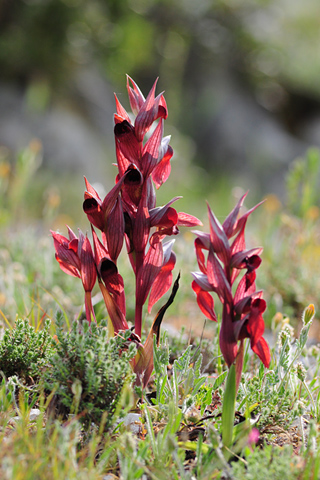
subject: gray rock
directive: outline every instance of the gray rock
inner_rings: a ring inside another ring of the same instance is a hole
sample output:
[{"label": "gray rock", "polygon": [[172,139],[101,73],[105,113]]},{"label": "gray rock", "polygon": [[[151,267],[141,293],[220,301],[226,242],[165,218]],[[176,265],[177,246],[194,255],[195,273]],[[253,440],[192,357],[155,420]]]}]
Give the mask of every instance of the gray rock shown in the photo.
[{"label": "gray rock", "polygon": [[35,408],[30,410],[30,414],[29,418],[31,422],[36,420],[41,413],[39,409]]},{"label": "gray rock", "polygon": [[[0,84],[0,143],[14,152],[26,147],[32,139],[37,138],[42,142],[44,163],[51,168],[61,170],[78,171],[92,182],[107,177],[111,170],[111,165],[115,160],[113,132],[113,114],[115,110],[113,95],[113,90],[94,68],[86,70],[80,70],[76,76],[74,82],[70,87],[69,96],[53,100],[51,104],[44,111],[35,111],[28,103],[26,91],[16,86],[11,86],[7,84]],[[114,185],[112,180],[110,186]]]}]

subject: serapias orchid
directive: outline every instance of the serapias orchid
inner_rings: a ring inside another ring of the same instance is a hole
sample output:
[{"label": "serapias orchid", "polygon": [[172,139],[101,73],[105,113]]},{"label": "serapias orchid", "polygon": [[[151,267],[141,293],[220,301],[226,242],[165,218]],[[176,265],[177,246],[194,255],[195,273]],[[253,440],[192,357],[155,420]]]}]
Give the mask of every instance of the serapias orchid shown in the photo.
[{"label": "serapias orchid", "polygon": [[[116,113],[114,117],[115,148],[118,172],[115,179],[115,185],[102,200],[94,187],[85,178],[86,190],[84,196],[83,209],[91,225],[93,241],[93,250],[87,237],[81,233],[78,240],[69,228],[69,240],[58,233],[52,232],[57,258],[62,269],[67,273],[81,278],[86,294],[86,313],[89,323],[94,317],[91,299],[91,292],[97,279],[111,322],[110,334],[120,335],[122,331],[129,328],[126,316],[126,303],[123,278],[118,271],[118,259],[124,243],[135,275],[135,310],[134,329],[131,338],[137,345],[138,352],[132,366],[137,375],[137,383],[145,387],[148,382],[153,366],[153,338],[154,334],[159,338],[161,322],[165,311],[173,300],[178,287],[176,282],[168,302],[158,311],[145,343],[141,342],[142,319],[143,307],[148,300],[148,312],[171,287],[176,258],[172,249],[174,240],[164,242],[166,237],[178,235],[180,226],[192,227],[203,224],[195,217],[183,212],[177,212],[171,205],[181,197],[176,197],[163,206],[156,206],[156,190],[168,179],[171,168],[170,161],[173,155],[169,136],[163,137],[163,124],[168,115],[166,103],[162,93],[155,97],[156,80],[146,99],[133,79],[127,76],[127,87],[131,108],[135,117],[134,122],[116,97]],[[98,239],[97,229],[102,233]]]},{"label": "serapias orchid", "polygon": [[[135,117],[134,122],[116,97],[116,108],[114,133],[118,172],[115,185],[103,200],[99,196],[87,180],[83,207],[91,224],[102,232],[101,239],[107,257],[116,264],[124,240],[136,280],[135,334],[141,337],[142,319],[142,309],[149,295],[148,309],[166,293],[172,282],[172,273],[175,263],[175,256],[172,250],[173,242],[162,243],[166,236],[178,235],[180,226],[192,226],[201,225],[200,221],[192,215],[176,211],[171,205],[181,197],[176,197],[162,207],[157,207],[155,189],[160,187],[168,178],[170,173],[170,161],[174,152],[169,144],[170,136],[163,137],[163,123],[167,116],[167,106],[162,93],[155,97],[156,81],[146,99],[132,78],[127,77],[127,87],[131,108]],[[147,140],[145,136],[156,120],[158,123]],[[113,322],[116,333],[120,323],[118,319]]]},{"label": "serapias orchid", "polygon": [[[193,279],[192,288],[196,293],[199,307],[207,318],[216,321],[217,319],[214,309],[214,302],[210,292],[215,292],[223,304],[222,317],[219,342],[221,351],[229,368],[237,360],[237,385],[239,381],[242,369],[243,347],[244,338],[249,338],[251,347],[266,367],[270,365],[270,351],[267,343],[263,337],[264,325],[263,314],[266,308],[266,304],[261,291],[256,291],[255,281],[256,277],[256,270],[260,265],[262,248],[246,249],[245,240],[245,228],[248,216],[256,209],[257,205],[239,217],[239,213],[247,194],[245,193],[228,216],[222,226],[208,205],[210,233],[194,232],[197,236],[195,242],[196,254],[200,272],[193,272]],[[246,272],[239,282],[235,292],[233,292],[233,285],[242,269]],[[208,251],[207,259],[203,251]]]},{"label": "serapias orchid", "polygon": [[68,226],[68,238],[56,232],[50,231],[54,240],[54,245],[56,253],[55,256],[62,270],[68,274],[76,277],[81,278],[84,290],[85,290],[85,304],[86,318],[90,324],[92,319],[95,319],[95,315],[92,304],[91,293],[95,284],[97,276],[96,266],[90,242],[88,238],[79,229],[79,239]]}]

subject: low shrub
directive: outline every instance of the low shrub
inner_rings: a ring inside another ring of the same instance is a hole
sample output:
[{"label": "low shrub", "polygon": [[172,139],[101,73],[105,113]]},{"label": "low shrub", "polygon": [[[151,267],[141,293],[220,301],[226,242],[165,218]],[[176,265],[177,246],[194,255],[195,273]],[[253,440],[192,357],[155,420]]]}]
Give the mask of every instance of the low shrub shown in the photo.
[{"label": "low shrub", "polygon": [[28,320],[17,319],[14,329],[6,328],[0,344],[0,370],[5,377],[8,378],[15,375],[26,384],[36,384],[39,380],[41,376],[43,367],[47,364],[48,360],[53,354],[56,348],[56,343],[50,333],[51,321],[47,319],[42,330],[36,331],[33,326],[29,325]]},{"label": "low shrub", "polygon": [[44,376],[45,389],[49,391],[56,390],[53,399],[53,404],[57,415],[67,418],[69,414],[79,414],[79,419],[85,429],[89,428],[93,422],[97,426],[104,422],[104,430],[110,429],[120,401],[125,385],[132,383],[135,377],[131,369],[129,361],[136,355],[136,346],[129,341],[130,331],[124,332],[123,335],[108,339],[108,331],[106,325],[93,323],[89,326],[87,320],[82,323],[74,322],[70,331],[64,332],[61,324],[58,320],[57,337],[57,351],[52,357]]}]

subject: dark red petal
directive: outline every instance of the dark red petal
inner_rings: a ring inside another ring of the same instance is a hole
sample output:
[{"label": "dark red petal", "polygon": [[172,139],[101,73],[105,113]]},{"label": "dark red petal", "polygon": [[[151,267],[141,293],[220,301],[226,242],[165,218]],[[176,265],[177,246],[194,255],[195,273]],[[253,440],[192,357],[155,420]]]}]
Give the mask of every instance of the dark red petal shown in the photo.
[{"label": "dark red petal", "polygon": [[77,237],[70,227],[67,224],[68,234],[70,241],[74,240],[72,239],[77,239]]},{"label": "dark red petal", "polygon": [[201,288],[195,280],[192,283],[192,288],[195,292],[197,295],[197,302],[200,309],[205,316],[207,318],[213,321],[217,321],[217,318],[214,309],[214,301],[210,293],[209,293]]},{"label": "dark red petal", "polygon": [[237,204],[227,217],[224,222],[223,224],[223,228],[228,238],[231,238],[235,233],[234,228],[236,224],[239,212],[248,193],[247,191],[240,199]]},{"label": "dark red petal", "polygon": [[262,336],[259,341],[252,347],[252,349],[258,356],[266,368],[269,368],[271,359],[271,356],[269,347],[266,341]]},{"label": "dark red petal", "polygon": [[[71,275],[78,276],[75,272],[75,270],[80,271],[80,261],[77,252],[77,247],[75,251],[69,248],[70,241],[65,237],[55,232],[51,232],[53,237],[54,242],[54,246],[56,253],[56,258],[60,264],[60,268],[64,270],[64,271],[69,270],[65,273],[70,273]],[[77,243],[79,241],[76,239]]]},{"label": "dark red petal", "polygon": [[78,255],[79,245],[79,241],[76,237],[69,242],[68,249],[73,251],[74,253]]},{"label": "dark red petal", "polygon": [[205,256],[202,250],[209,250],[210,246],[210,234],[199,231],[193,231],[191,232],[197,235],[197,237],[194,242],[198,264],[200,269],[203,273],[207,272]]},{"label": "dark red petal", "polygon": [[236,302],[236,298],[234,301],[235,305],[234,306],[234,310],[237,315],[241,315],[249,313],[251,305],[253,300],[257,298],[262,298],[263,291],[261,289],[260,291],[256,291],[247,296],[244,297],[240,300]]},{"label": "dark red petal", "polygon": [[240,281],[234,296],[234,302],[236,303],[243,299],[246,296],[250,295],[255,292],[255,283],[256,275],[255,271],[251,271],[253,272],[247,272]]},{"label": "dark red petal", "polygon": [[170,227],[174,226],[178,224],[178,214],[174,208],[170,207],[165,211],[165,212],[161,219],[159,220],[155,226],[160,227]]},{"label": "dark red petal", "polygon": [[154,84],[150,91],[135,120],[135,133],[138,140],[140,143],[143,139],[145,134],[149,129],[154,121],[159,117],[159,106],[161,98],[161,94],[155,98],[155,92],[156,86],[158,79],[157,79]]},{"label": "dark red petal", "polygon": [[227,302],[232,302],[232,295],[230,285],[226,277],[222,267],[220,263],[217,259],[215,255],[212,247],[210,247],[207,264],[207,273],[208,279],[210,283],[217,292],[222,303],[226,297]]},{"label": "dark red petal", "polygon": [[89,197],[87,194],[87,198],[84,200],[83,205],[83,209],[87,216],[90,223],[100,230],[103,231],[105,226],[105,216],[101,206],[94,197]]},{"label": "dark red petal", "polygon": [[203,246],[202,240],[200,238],[196,238],[195,242],[194,243],[196,252],[196,256],[199,267],[202,273],[206,274],[207,273],[206,260],[205,256],[203,252],[204,247]]},{"label": "dark red petal", "polygon": [[147,244],[150,232],[150,220],[149,211],[146,204],[147,199],[145,193],[142,193],[142,195],[133,224],[133,235],[132,239],[133,245],[135,252],[143,253]]},{"label": "dark red petal", "polygon": [[163,263],[163,250],[161,242],[158,242],[154,247],[150,247],[145,257],[142,268],[140,268],[137,275],[136,284],[136,303],[139,305],[143,305],[145,302],[149,293],[153,283],[161,268]]},{"label": "dark red petal", "polygon": [[61,248],[63,247],[67,249],[69,244],[69,242],[70,240],[64,236],[58,233],[51,230],[50,231],[54,240],[54,245],[57,251],[57,248]]},{"label": "dark red petal", "polygon": [[123,177],[123,176],[131,164],[132,160],[127,158],[124,154],[118,142],[116,142],[116,151],[117,165],[119,173],[119,178]]},{"label": "dark red petal", "polygon": [[149,241],[150,245],[154,247],[156,243],[160,242],[161,241],[167,236],[178,235],[179,233],[179,228],[174,225],[173,225],[169,227],[159,227],[151,236]]},{"label": "dark red petal", "polygon": [[233,321],[233,325],[234,333],[236,341],[243,340],[250,337],[250,336],[247,330],[247,325],[248,315],[244,315],[241,319]]},{"label": "dark red petal", "polygon": [[230,263],[231,268],[236,268],[238,269],[247,268],[251,270],[259,267],[261,260],[259,256],[262,252],[263,248],[256,248],[248,250],[244,250],[232,255]]},{"label": "dark red petal", "polygon": [[112,296],[108,291],[102,281],[99,281],[99,286],[109,315],[114,329],[115,334],[122,330],[127,330],[129,327],[126,320],[125,316],[120,309],[115,300]]},{"label": "dark red petal", "polygon": [[141,155],[141,146],[138,141],[135,135],[135,128],[127,121],[125,120],[121,123],[116,124],[114,128],[115,140],[116,144],[118,148],[122,153],[124,157],[130,161],[130,163],[136,163],[138,166],[140,161]]},{"label": "dark red petal", "polygon": [[228,265],[229,263],[231,253],[229,244],[228,239],[220,223],[209,206],[208,204],[208,210],[210,226],[210,235],[211,243],[215,252],[218,256],[220,260],[225,264],[223,265]]},{"label": "dark red petal", "polygon": [[84,288],[86,292],[90,291],[91,292],[95,284],[97,277],[97,272],[92,250],[89,240],[86,236],[82,245],[80,257],[81,267],[80,273]]},{"label": "dark red petal", "polygon": [[254,211],[262,204],[265,202],[263,201],[262,201],[256,205],[249,210],[243,215],[239,218],[234,227],[233,235],[234,235],[240,230],[245,227],[246,222],[249,216]]},{"label": "dark red petal", "polygon": [[173,155],[173,150],[169,144],[167,151],[164,155],[161,160],[156,166],[152,172],[152,178],[155,184],[157,189],[159,189],[162,184],[165,183],[169,176],[171,171],[171,165],[170,161]]},{"label": "dark red petal", "polygon": [[124,316],[126,315],[126,308],[125,299],[124,284],[122,276],[118,272],[116,264],[111,260],[107,258],[103,258],[100,263],[98,267],[99,273],[109,293],[111,293],[115,302]]},{"label": "dark red petal", "polygon": [[231,246],[231,255],[234,255],[241,251],[243,251],[246,249],[245,238],[245,229],[246,223],[243,223],[243,225],[238,234],[235,238]]},{"label": "dark red petal", "polygon": [[117,114],[118,116],[122,117],[123,120],[127,120],[130,124],[131,122],[130,118],[128,114],[124,108],[119,101],[116,94],[114,94],[115,98]]},{"label": "dark red petal", "polygon": [[72,265],[62,261],[56,254],[55,257],[58,262],[61,269],[61,270],[70,275],[76,277],[81,278],[78,269]]},{"label": "dark red petal", "polygon": [[[143,105],[145,101],[145,99],[141,91],[138,86],[133,80],[130,76],[127,75],[127,88],[130,104],[132,111],[136,116]],[[133,86],[133,88],[131,87],[129,82],[131,82]]]},{"label": "dark red petal", "polygon": [[143,188],[144,179],[140,171],[134,164],[130,164],[130,165],[125,173],[124,178],[125,176],[122,191],[122,196],[124,201],[130,206],[134,208],[138,206],[141,199]]},{"label": "dark red petal", "polygon": [[107,258],[110,259],[109,253],[108,252],[105,246],[102,244],[98,238],[96,233],[93,227],[91,225],[94,249],[95,261],[96,265],[98,266],[103,258]]},{"label": "dark red petal", "polygon": [[208,279],[207,275],[201,272],[191,272],[192,275],[194,279],[201,289],[208,292],[213,291],[217,293],[217,291],[210,283]]},{"label": "dark red petal", "polygon": [[154,282],[151,288],[148,304],[148,312],[150,313],[153,305],[168,291],[171,286],[173,277],[172,272],[175,265],[176,259],[174,252],[172,252],[166,262],[165,259],[163,265]]},{"label": "dark red petal", "polygon": [[99,196],[95,189],[93,188],[86,178],[85,176],[84,178],[86,186],[86,189],[89,194],[90,195],[86,198],[90,198],[93,197],[100,206],[102,203],[102,201]]},{"label": "dark red petal", "polygon": [[[173,221],[173,216],[175,216],[175,224],[177,223],[178,219],[178,215],[176,211],[172,208],[170,207],[172,203],[181,198],[182,197],[174,197],[173,199],[164,206],[158,207],[155,208],[150,210],[150,225],[153,226],[168,225],[168,223],[166,223],[167,213],[170,208],[171,208],[171,212],[169,215]],[[169,224],[171,225],[172,224],[172,220]],[[173,212],[174,210],[175,214]]]},{"label": "dark red petal", "polygon": [[94,309],[92,303],[91,291],[87,291],[86,293],[85,291],[85,304],[86,318],[90,326],[92,318],[96,323],[96,319]]},{"label": "dark red petal", "polygon": [[147,206],[149,210],[154,209],[156,206],[156,195],[155,190],[151,177],[149,177],[146,179],[147,187]]},{"label": "dark red petal", "polygon": [[119,196],[116,201],[115,205],[112,211],[108,215],[106,224],[105,235],[106,240],[109,254],[112,260],[116,261],[118,258],[122,249],[124,239],[125,227],[124,215],[123,212],[121,199]]},{"label": "dark red petal", "polygon": [[256,344],[263,335],[265,326],[264,325],[264,321],[262,315],[266,308],[266,303],[264,299],[260,298],[256,298],[252,303],[248,319],[247,326],[247,330],[250,337],[251,343],[251,348]]},{"label": "dark red petal", "polygon": [[248,270],[248,272],[250,272],[257,269],[260,265],[261,264],[261,260],[260,256],[256,255],[253,255],[246,260],[246,266]]},{"label": "dark red petal", "polygon": [[159,150],[161,143],[163,132],[163,122],[164,121],[160,120],[157,126],[147,142],[144,147],[142,155],[141,166],[144,177],[146,177],[150,175],[157,164],[159,155]]},{"label": "dark red petal", "polygon": [[177,225],[179,226],[192,227],[196,226],[200,226],[203,224],[202,223],[198,218],[191,215],[183,212],[179,212],[178,215],[178,221]]},{"label": "dark red petal", "polygon": [[168,113],[168,111],[166,101],[163,95],[161,93],[159,102],[158,113],[156,118],[163,118],[164,120],[167,119]]},{"label": "dark red petal", "polygon": [[232,309],[231,305],[226,301],[223,306],[222,320],[219,338],[220,349],[223,356],[229,368],[233,363],[237,355],[238,349],[234,331],[234,326],[232,314]]}]

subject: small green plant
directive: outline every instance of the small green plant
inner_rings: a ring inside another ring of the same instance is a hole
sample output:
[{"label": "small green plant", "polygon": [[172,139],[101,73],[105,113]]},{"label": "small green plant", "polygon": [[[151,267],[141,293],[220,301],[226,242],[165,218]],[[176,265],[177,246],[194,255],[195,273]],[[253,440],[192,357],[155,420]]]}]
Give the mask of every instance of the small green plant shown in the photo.
[{"label": "small green plant", "polygon": [[305,412],[308,397],[310,404],[310,410],[313,415],[317,417],[318,411],[305,378],[305,370],[304,365],[297,361],[301,356],[306,345],[309,331],[315,312],[313,305],[309,305],[304,311],[302,317],[303,326],[299,336],[293,343],[289,329],[285,328],[279,332],[278,353],[278,358],[276,363],[272,365],[272,369],[268,371],[261,364],[258,374],[252,378],[244,376],[240,385],[238,397],[239,403],[237,408],[241,411],[247,404],[252,412],[258,417],[258,428],[263,430],[269,426],[276,425],[287,429],[294,420]]},{"label": "small green plant", "polygon": [[120,406],[120,401],[125,386],[133,381],[135,376],[132,372],[129,361],[136,355],[136,347],[129,339],[131,332],[129,331],[108,340],[107,325],[92,323],[90,327],[88,322],[84,321],[82,325],[74,321],[70,332],[65,332],[62,327],[62,318],[58,318],[57,339],[57,352],[52,358],[44,376],[45,388],[49,391],[55,390],[54,403],[57,414],[65,418],[70,414],[79,414],[80,421],[85,429],[89,428],[92,422],[97,426],[104,422],[105,431],[111,427],[116,412]]},{"label": "small green plant", "polygon": [[[35,420],[30,421],[30,408],[23,412],[18,420],[12,420],[10,425],[10,412],[0,416],[0,440],[2,446],[0,456],[0,478],[4,480],[37,480],[44,479],[48,480],[69,479],[85,480],[89,478],[93,480],[99,480],[103,477],[100,473],[103,467],[96,461],[98,436],[94,436],[87,446],[79,452],[79,438],[81,430],[80,424],[75,420],[62,425],[58,421],[50,425],[49,429],[44,427],[45,423],[45,411],[43,407],[44,398],[40,395],[41,413]],[[3,402],[3,388],[0,388],[0,403]],[[17,461],[17,458],[23,458],[23,462]],[[91,453],[88,459],[87,449]],[[12,421],[14,426],[12,429]]]},{"label": "small green plant", "polygon": [[167,367],[169,364],[169,351],[167,343],[165,338],[165,343],[158,348],[154,340],[154,364],[155,374],[156,396],[154,403],[162,410],[166,411],[170,401],[177,407],[182,406],[182,412],[185,413],[188,408],[196,402],[196,397],[201,387],[206,382],[206,377],[201,374],[202,355],[198,352],[192,353],[192,347],[190,344],[187,348],[173,363],[171,377],[169,378],[167,372]]},{"label": "small green plant", "polygon": [[38,382],[41,376],[41,370],[47,364],[48,360],[55,351],[56,344],[50,333],[51,320],[47,319],[42,330],[36,331],[33,326],[29,325],[28,320],[17,319],[14,329],[6,328],[3,337],[0,343],[0,372],[7,378],[15,375],[26,384],[34,384]]},{"label": "small green plant", "polygon": [[243,480],[255,480],[258,478],[262,478],[266,480],[280,480],[284,478],[291,480],[305,478],[301,476],[302,472],[299,466],[299,461],[298,457],[294,457],[291,445],[281,449],[275,449],[272,445],[268,445],[262,450],[256,449],[247,457],[245,462],[232,462],[234,479]]}]

